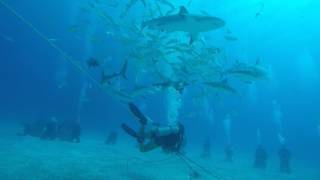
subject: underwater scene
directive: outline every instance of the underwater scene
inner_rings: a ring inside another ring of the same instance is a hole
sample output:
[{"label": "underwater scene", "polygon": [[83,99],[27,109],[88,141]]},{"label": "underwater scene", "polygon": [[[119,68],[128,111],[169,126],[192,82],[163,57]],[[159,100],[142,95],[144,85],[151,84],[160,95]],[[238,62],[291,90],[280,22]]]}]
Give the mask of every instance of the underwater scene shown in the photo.
[{"label": "underwater scene", "polygon": [[121,0],[0,0],[0,180],[223,180],[320,180],[320,24],[319,17],[320,1],[315,0]]}]

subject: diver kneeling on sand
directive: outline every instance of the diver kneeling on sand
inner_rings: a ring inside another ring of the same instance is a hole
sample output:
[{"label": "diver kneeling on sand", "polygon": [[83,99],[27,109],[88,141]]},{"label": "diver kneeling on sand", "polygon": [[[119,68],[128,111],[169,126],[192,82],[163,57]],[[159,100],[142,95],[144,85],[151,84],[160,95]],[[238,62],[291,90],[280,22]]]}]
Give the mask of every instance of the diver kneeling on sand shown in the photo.
[{"label": "diver kneeling on sand", "polygon": [[[184,129],[183,125],[179,123],[176,125],[168,125],[162,127],[152,122],[149,118],[145,117],[139,109],[133,104],[129,102],[129,108],[130,110],[138,120],[141,126],[139,132],[137,132],[125,124],[122,124],[122,127],[126,133],[137,139],[139,146],[141,152],[147,152],[155,149],[160,147],[166,152],[179,152],[181,146],[183,141],[184,135]],[[148,138],[148,142],[144,141]]]}]

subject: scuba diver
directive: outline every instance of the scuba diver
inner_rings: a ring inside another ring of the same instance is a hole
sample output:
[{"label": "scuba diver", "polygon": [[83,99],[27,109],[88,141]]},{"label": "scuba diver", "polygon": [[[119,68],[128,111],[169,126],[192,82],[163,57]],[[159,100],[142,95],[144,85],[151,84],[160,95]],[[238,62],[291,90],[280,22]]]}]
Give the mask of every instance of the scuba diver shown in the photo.
[{"label": "scuba diver", "polygon": [[213,178],[221,180],[226,179],[213,172],[200,165],[185,155],[181,152],[183,145],[185,141],[184,136],[184,127],[181,123],[177,122],[176,124],[170,124],[165,126],[161,126],[157,124],[153,123],[151,119],[143,115],[141,111],[133,104],[129,102],[129,109],[137,119],[140,125],[140,128],[138,132],[129,127],[128,125],[124,124],[121,125],[124,131],[131,136],[137,139],[139,144],[139,148],[141,152],[148,152],[153,150],[159,147],[161,147],[164,152],[169,153],[173,153],[185,163],[188,167],[190,171],[189,174],[189,179],[199,178],[202,175],[193,167],[195,166],[197,167]]},{"label": "scuba diver", "polygon": [[80,143],[81,131],[81,126],[79,120],[66,120],[61,122],[60,121],[58,128],[59,129],[58,132],[60,133],[58,133],[60,140],[77,143]]},{"label": "scuba diver", "polygon": [[260,169],[264,169],[262,170],[266,169],[267,163],[268,154],[267,153],[265,149],[262,145],[258,145],[257,150],[256,148],[255,154],[254,167]]},{"label": "scuba diver", "polygon": [[105,142],[105,144],[110,145],[115,145],[117,142],[118,136],[117,132],[113,131],[108,135],[108,136]]},{"label": "scuba diver", "polygon": [[79,120],[75,120],[71,122],[70,127],[70,142],[80,143],[81,129],[80,123]]},{"label": "scuba diver", "polygon": [[139,144],[139,148],[141,152],[148,152],[157,148],[160,147],[166,152],[179,152],[184,138],[184,129],[183,125],[179,123],[176,125],[169,125],[161,127],[157,124],[153,123],[152,120],[143,115],[141,111],[133,104],[129,102],[129,109],[137,119],[140,125],[140,128],[138,132],[129,127],[128,125],[124,124],[121,125],[124,131],[128,134],[137,139]]},{"label": "scuba diver", "polygon": [[44,139],[49,140],[53,140],[57,137],[58,133],[58,123],[55,117],[51,117],[50,119],[46,121],[44,127],[43,132],[41,138]]},{"label": "scuba diver", "polygon": [[279,150],[278,153],[280,161],[280,172],[290,174],[291,172],[290,163],[291,157],[291,153],[290,151],[284,143]]},{"label": "scuba diver", "polygon": [[233,162],[233,154],[234,156],[233,148],[231,144],[228,144],[225,148],[224,152],[225,150],[225,161],[229,162]]},{"label": "scuba diver", "polygon": [[210,137],[207,137],[204,142],[203,146],[203,150],[201,156],[203,158],[210,158],[211,156],[211,148]]},{"label": "scuba diver", "polygon": [[18,136],[25,136],[40,137],[42,136],[44,127],[45,127],[45,121],[40,119],[41,120],[33,120],[29,122],[28,121],[20,123],[22,124],[22,132],[17,133]]}]

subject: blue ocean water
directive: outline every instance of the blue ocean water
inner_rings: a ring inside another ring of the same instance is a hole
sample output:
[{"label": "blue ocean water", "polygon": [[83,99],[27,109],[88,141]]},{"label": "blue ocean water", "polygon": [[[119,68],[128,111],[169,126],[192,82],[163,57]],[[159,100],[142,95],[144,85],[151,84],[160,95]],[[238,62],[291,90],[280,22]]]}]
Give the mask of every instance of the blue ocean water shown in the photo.
[{"label": "blue ocean water", "polygon": [[[119,79],[112,82],[111,86],[121,92],[128,93],[137,86],[145,86],[151,83],[158,83],[162,78],[151,78],[156,64],[137,60],[131,55],[132,51],[143,51],[148,48],[154,50],[161,49],[150,38],[145,48],[135,46],[144,40],[132,36],[126,37],[126,32],[133,28],[140,27],[141,23],[160,16],[157,7],[162,8],[162,16],[171,9],[167,2],[175,7],[173,14],[178,13],[180,6],[185,6],[190,14],[212,15],[223,19],[226,23],[225,27],[198,35],[197,41],[189,46],[197,50],[209,46],[219,47],[223,57],[222,68],[228,68],[239,61],[250,64],[262,63],[268,70],[268,79],[244,83],[231,78],[227,80],[238,91],[237,96],[231,93],[198,88],[199,84],[193,83],[185,88],[181,96],[181,106],[175,107],[169,106],[167,90],[149,94],[145,93],[138,97],[131,99],[148,117],[161,124],[167,124],[170,107],[178,110],[177,118],[185,127],[186,151],[191,157],[200,154],[205,139],[209,136],[212,147],[213,157],[222,159],[225,145],[231,143],[235,152],[235,167],[229,169],[224,162],[221,166],[226,169],[221,173],[227,179],[238,179],[231,175],[241,169],[241,165],[236,166],[237,158],[247,163],[248,169],[252,169],[252,174],[256,173],[251,166],[255,149],[259,142],[265,146],[271,159],[270,166],[264,173],[278,173],[277,166],[278,150],[283,143],[292,151],[292,174],[284,177],[280,173],[270,177],[281,179],[300,179],[302,168],[308,169],[305,178],[310,179],[320,179],[319,169],[320,165],[320,94],[320,55],[319,51],[320,31],[320,24],[318,12],[320,2],[313,0],[296,1],[256,0],[243,1],[239,0],[167,1],[156,0],[150,1],[144,6],[145,1],[107,0],[41,1],[31,0],[24,2],[16,0],[0,0],[0,77],[1,81],[0,96],[0,129],[13,126],[11,132],[1,134],[1,155],[5,155],[9,149],[4,142],[15,142],[19,148],[19,141],[27,141],[24,137],[12,137],[20,130],[20,122],[35,119],[47,119],[53,116],[59,120],[72,119],[80,119],[83,139],[105,138],[110,131],[117,131],[121,136],[118,143],[129,142],[132,149],[136,149],[134,140],[122,131],[121,124],[126,123],[136,128],[137,124],[125,103],[117,98],[117,94],[100,87],[100,71],[86,66],[86,61],[92,56],[105,64],[107,73],[113,73],[120,69],[126,58],[129,62],[127,75],[129,80]],[[31,28],[2,3],[8,4],[28,21],[33,24]],[[7,172],[7,168],[0,168],[0,177],[17,180]],[[181,33],[178,40],[188,44],[189,35]],[[50,42],[62,49],[69,59],[52,47]],[[146,179],[156,179],[158,172],[150,173]],[[206,75],[205,81],[216,81],[216,77]],[[237,37],[236,41],[226,39],[226,34]],[[85,174],[79,179],[93,179]],[[120,17],[127,7],[131,7],[124,16]],[[42,39],[33,28],[45,35]],[[264,179],[258,175],[254,178],[247,176],[248,179]],[[110,23],[109,17],[113,18],[117,25]],[[159,32],[171,37],[171,32]],[[249,154],[249,158],[242,158],[242,154]],[[120,178],[104,177],[103,179],[126,179]],[[177,77],[170,77],[166,79],[175,81]],[[155,10],[153,17],[147,13]],[[219,168],[219,160],[213,164]],[[202,67],[201,71],[207,71],[207,67]],[[57,141],[57,146],[65,146]],[[3,163],[2,166],[15,166]],[[123,41],[123,37],[127,38],[128,42]],[[231,120],[226,120],[229,113]],[[144,158],[144,153],[137,154]],[[17,167],[16,174],[21,172]],[[172,175],[172,179],[185,179],[176,178]],[[60,172],[56,171],[56,178]],[[75,64],[70,63],[70,58]],[[31,156],[37,156],[36,152]],[[41,170],[46,173],[46,169]]]}]

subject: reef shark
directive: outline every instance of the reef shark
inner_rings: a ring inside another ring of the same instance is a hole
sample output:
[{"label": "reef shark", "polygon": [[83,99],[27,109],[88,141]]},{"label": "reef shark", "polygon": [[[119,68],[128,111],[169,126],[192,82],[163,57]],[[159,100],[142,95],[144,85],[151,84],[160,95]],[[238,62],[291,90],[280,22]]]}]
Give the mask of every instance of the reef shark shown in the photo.
[{"label": "reef shark", "polygon": [[224,81],[214,82],[209,82],[203,83],[206,85],[216,90],[221,91],[228,92],[234,94],[238,94],[238,93],[234,88],[229,85],[227,80],[222,80]]},{"label": "reef shark", "polygon": [[184,6],[181,6],[178,14],[160,17],[142,23],[142,29],[146,28],[146,27],[150,29],[155,29],[163,31],[170,32],[180,31],[189,33],[191,38],[189,43],[192,44],[196,39],[199,33],[204,32],[206,32],[221,28],[221,27],[225,26],[225,22],[222,19],[215,17],[207,15],[200,15],[190,14]]},{"label": "reef shark", "polygon": [[251,83],[260,80],[265,80],[269,79],[268,74],[268,69],[267,69],[263,67],[259,64],[259,61],[257,61],[255,65],[249,65],[242,63],[238,63],[237,65],[230,69],[226,71],[226,74],[232,75],[237,77],[241,79],[243,81],[247,83]]}]

